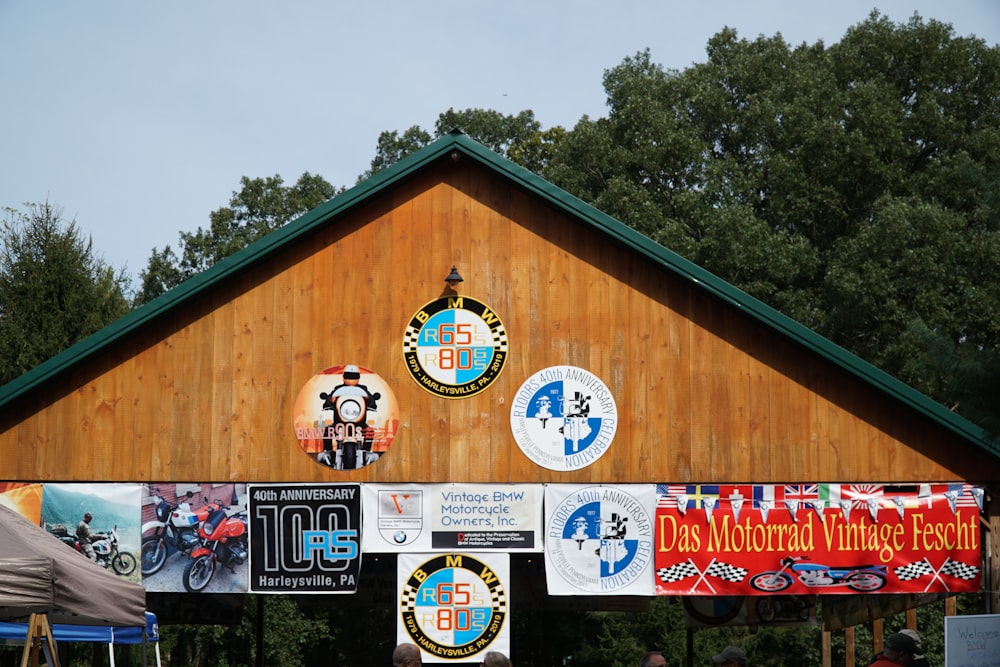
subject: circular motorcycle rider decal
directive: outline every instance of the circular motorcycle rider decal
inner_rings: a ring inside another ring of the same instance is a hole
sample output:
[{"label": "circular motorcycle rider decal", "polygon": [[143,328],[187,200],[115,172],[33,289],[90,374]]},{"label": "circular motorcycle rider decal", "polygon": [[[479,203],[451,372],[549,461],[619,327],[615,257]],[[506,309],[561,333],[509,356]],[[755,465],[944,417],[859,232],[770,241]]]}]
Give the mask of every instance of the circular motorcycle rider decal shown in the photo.
[{"label": "circular motorcycle rider decal", "polygon": [[294,405],[294,425],[296,436],[304,451],[321,464],[340,470],[350,470],[363,467],[375,461],[387,451],[398,430],[399,414],[396,398],[386,382],[378,375],[363,367],[351,364],[333,366],[312,377],[300,390]]},{"label": "circular motorcycle rider decal", "polygon": [[497,314],[484,304],[470,297],[458,296],[444,296],[428,303],[411,318],[404,335],[403,352],[407,369],[416,382],[426,390],[441,397],[454,399],[472,396],[486,389],[501,373],[507,357],[507,333]]},{"label": "circular motorcycle rider decal", "polygon": [[594,463],[609,449],[616,431],[618,420],[616,404],[610,390],[598,377],[583,369],[571,366],[557,366],[544,369],[528,378],[518,390],[512,403],[510,416],[511,426],[515,440],[526,456],[539,465],[552,470],[565,471],[580,469]]}]

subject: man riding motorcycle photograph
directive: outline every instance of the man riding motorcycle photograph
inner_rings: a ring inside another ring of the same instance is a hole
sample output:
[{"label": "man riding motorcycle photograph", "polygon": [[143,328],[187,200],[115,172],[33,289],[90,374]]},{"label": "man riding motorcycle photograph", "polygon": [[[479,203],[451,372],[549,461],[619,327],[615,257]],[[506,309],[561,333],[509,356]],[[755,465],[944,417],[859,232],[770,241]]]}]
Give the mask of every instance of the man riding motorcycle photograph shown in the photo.
[{"label": "man riding motorcycle photograph", "polygon": [[76,528],[76,536],[83,552],[90,560],[95,560],[96,556],[92,544],[92,532],[90,526],[94,516],[89,512],[86,512]]}]

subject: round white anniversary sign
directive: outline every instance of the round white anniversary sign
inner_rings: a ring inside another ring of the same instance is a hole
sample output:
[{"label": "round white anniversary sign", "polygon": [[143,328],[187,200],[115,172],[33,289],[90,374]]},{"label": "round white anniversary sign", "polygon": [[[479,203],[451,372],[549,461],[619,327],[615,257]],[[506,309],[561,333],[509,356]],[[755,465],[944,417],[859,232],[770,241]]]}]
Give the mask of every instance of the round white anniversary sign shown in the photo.
[{"label": "round white anniversary sign", "polygon": [[598,460],[610,447],[617,428],[618,418],[616,404],[610,390],[598,377],[586,370],[572,366],[554,366],[535,373],[524,382],[515,395],[511,409],[511,426],[515,440],[526,456],[539,465],[552,470],[565,471],[583,468]]}]

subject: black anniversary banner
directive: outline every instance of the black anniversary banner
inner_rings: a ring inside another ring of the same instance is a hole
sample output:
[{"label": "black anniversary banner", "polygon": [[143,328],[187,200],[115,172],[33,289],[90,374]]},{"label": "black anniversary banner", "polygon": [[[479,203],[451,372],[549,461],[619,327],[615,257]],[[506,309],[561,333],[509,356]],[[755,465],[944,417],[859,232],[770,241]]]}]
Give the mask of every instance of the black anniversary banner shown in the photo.
[{"label": "black anniversary banner", "polygon": [[359,484],[269,485],[249,486],[250,542],[250,591],[260,593],[352,593],[356,591],[360,565],[361,489]]}]

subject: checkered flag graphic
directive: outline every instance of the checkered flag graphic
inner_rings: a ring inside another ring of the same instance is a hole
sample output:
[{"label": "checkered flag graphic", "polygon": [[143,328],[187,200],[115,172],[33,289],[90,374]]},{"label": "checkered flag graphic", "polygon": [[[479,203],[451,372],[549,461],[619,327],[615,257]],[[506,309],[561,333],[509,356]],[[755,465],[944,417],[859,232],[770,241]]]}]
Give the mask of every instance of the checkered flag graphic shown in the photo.
[{"label": "checkered flag graphic", "polygon": [[416,601],[418,589],[410,584],[406,584],[404,587],[401,598],[401,611],[414,611],[416,606]]},{"label": "checkered flag graphic", "polygon": [[404,336],[403,346],[404,352],[414,352],[418,349],[419,329],[412,326],[407,326]]},{"label": "checkered flag graphic", "polygon": [[493,609],[497,611],[505,612],[507,605],[506,591],[498,586],[491,589],[491,596]]},{"label": "checkered flag graphic", "polygon": [[667,568],[658,568],[657,575],[664,583],[673,583],[700,574],[696,566],[689,561],[688,562],[678,563]]},{"label": "checkered flag graphic", "polygon": [[922,560],[903,566],[895,567],[894,572],[900,581],[910,581],[925,576],[935,574],[935,570],[926,560]]},{"label": "checkered flag graphic", "polygon": [[507,350],[508,344],[507,334],[503,326],[498,326],[492,330],[492,335],[494,342],[494,346],[496,350],[504,352]]},{"label": "checkered flag graphic", "polygon": [[979,568],[959,561],[953,560],[949,558],[940,569],[941,574],[946,575],[965,580],[970,580],[975,579],[979,572]]},{"label": "checkered flag graphic", "polygon": [[748,573],[748,569],[721,562],[713,562],[706,570],[707,575],[719,578],[732,583],[741,583]]}]

